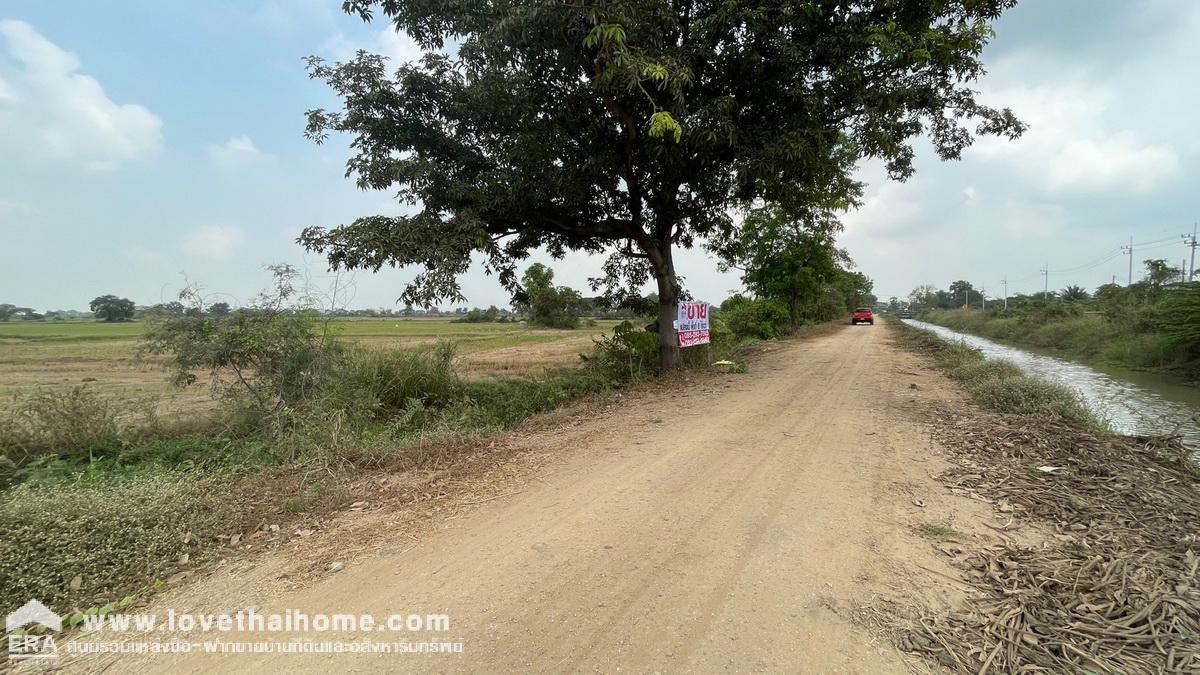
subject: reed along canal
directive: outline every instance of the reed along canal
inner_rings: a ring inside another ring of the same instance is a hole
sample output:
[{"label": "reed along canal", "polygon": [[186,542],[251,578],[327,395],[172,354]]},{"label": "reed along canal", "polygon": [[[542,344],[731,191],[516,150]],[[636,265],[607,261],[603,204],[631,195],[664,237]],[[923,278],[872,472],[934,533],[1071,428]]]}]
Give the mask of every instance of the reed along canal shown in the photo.
[{"label": "reed along canal", "polygon": [[934,333],[944,339],[963,343],[979,350],[988,358],[1003,359],[1013,363],[1027,373],[1067,386],[1079,392],[1088,406],[1108,421],[1114,432],[1127,435],[1154,435],[1177,434],[1193,453],[1200,455],[1200,389],[1181,384],[1167,377],[1142,372],[1119,369],[1103,369],[1029,350],[998,343],[984,338],[913,319],[904,319],[905,323]]}]

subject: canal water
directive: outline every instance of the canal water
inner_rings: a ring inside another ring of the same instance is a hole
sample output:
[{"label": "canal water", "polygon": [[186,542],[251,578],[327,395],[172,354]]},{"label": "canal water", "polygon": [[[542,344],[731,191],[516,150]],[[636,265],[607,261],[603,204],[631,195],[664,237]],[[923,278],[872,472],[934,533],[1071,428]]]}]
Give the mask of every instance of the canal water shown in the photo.
[{"label": "canal water", "polygon": [[945,339],[962,342],[981,351],[988,357],[1008,360],[1026,372],[1077,390],[1091,408],[1109,421],[1114,431],[1129,435],[1156,435],[1178,433],[1187,447],[1200,455],[1200,422],[1194,418],[1200,411],[1200,389],[1183,385],[1161,376],[1125,370],[1103,370],[1072,361],[1002,344],[983,338],[917,320],[905,319],[905,323],[931,331]]}]

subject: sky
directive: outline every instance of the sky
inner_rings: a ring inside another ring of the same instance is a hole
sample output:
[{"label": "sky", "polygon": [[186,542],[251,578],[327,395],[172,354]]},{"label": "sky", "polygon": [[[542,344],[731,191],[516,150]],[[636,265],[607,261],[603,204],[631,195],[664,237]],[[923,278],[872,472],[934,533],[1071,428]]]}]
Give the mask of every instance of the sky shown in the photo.
[{"label": "sky", "polygon": [[[411,41],[380,23],[367,24],[340,12],[341,0],[210,0],[202,3],[4,0],[0,13],[0,301],[44,310],[83,309],[97,295],[113,293],[146,305],[171,300],[185,284],[199,284],[210,299],[246,303],[269,282],[265,264],[294,263],[314,288],[345,287],[339,305],[390,308],[415,270],[360,272],[334,280],[320,257],[305,253],[294,241],[304,226],[335,226],[361,216],[401,212],[389,193],[361,192],[344,175],[348,138],[317,146],[303,137],[306,109],[338,105],[324,84],[307,78],[303,57],[347,58],[359,47],[406,61],[419,54]],[[884,300],[926,283],[941,287],[964,278],[994,297],[1009,294],[1126,280],[1130,258],[1120,250],[1132,240],[1135,280],[1146,258],[1164,258],[1176,265],[1190,253],[1181,238],[1199,218],[1200,139],[1192,122],[1200,105],[1200,61],[1194,58],[1194,36],[1200,33],[1200,3],[1189,0],[1024,0],[994,26],[997,36],[983,56],[990,74],[973,85],[988,104],[1011,107],[1031,128],[1018,142],[981,139],[958,162],[942,162],[919,140],[916,176],[903,183],[888,181],[880,163],[867,161],[857,171],[867,186],[863,207],[845,215],[841,241]],[[693,297],[717,302],[741,287],[736,274],[722,274],[703,250],[679,253],[676,261]],[[470,306],[508,305],[506,292],[478,266],[462,279]],[[557,281],[588,293],[586,280],[598,273],[602,259],[575,254],[554,265]]]}]

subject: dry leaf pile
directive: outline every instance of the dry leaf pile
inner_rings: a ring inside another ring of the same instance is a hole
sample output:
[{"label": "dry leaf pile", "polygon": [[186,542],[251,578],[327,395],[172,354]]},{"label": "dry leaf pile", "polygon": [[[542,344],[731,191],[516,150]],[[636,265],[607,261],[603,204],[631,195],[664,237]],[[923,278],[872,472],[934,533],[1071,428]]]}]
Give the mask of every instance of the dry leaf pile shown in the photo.
[{"label": "dry leaf pile", "polygon": [[953,491],[993,503],[997,512],[1012,519],[1006,527],[1018,526],[1027,519],[1052,528],[1054,541],[1036,548],[1011,543],[975,551],[964,560],[965,572],[976,593],[965,612],[948,617],[924,617],[920,627],[901,640],[903,648],[923,653],[958,672],[1151,673],[1200,673],[1200,473],[1177,439],[1096,436],[1057,421],[998,415],[981,415],[969,418],[947,418],[938,428],[943,445],[956,452],[956,465],[943,476]]}]

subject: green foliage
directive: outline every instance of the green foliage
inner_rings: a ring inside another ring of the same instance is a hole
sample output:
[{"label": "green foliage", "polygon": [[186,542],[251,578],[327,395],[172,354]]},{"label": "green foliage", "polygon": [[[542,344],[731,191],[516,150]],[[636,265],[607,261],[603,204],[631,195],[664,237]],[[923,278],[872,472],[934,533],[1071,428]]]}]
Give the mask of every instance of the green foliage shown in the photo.
[{"label": "green foliage", "polygon": [[640,330],[627,320],[615,327],[611,335],[595,338],[592,356],[584,358],[585,363],[592,369],[605,375],[615,382],[619,382],[642,379],[651,376],[656,372],[658,360],[658,334]]},{"label": "green foliage", "polygon": [[1028,376],[1021,375],[1001,378],[987,378],[965,381],[973,398],[985,407],[1001,412],[1020,414],[1053,414],[1074,425],[1099,432],[1105,429],[1105,425],[1081,400],[1078,393],[1065,386]]},{"label": "green foliage", "polygon": [[785,303],[793,325],[809,322],[822,322],[845,316],[848,309],[861,304],[873,304],[872,282],[862,274],[850,271],[852,263],[845,251],[835,247],[834,235],[842,228],[830,208],[814,208],[800,218],[794,217],[775,207],[765,207],[748,212],[739,229],[738,235],[716,251],[721,256],[723,268],[743,269],[742,281],[757,296]]},{"label": "green foliage", "polygon": [[414,405],[430,408],[442,408],[460,399],[463,393],[463,384],[452,369],[456,347],[453,343],[441,342],[431,348],[373,350],[359,347],[340,351],[336,367],[332,369],[320,392],[318,405],[321,409],[342,411],[353,417],[381,418],[394,414]]},{"label": "green foliage", "polygon": [[454,320],[455,322],[468,323],[485,323],[504,322],[508,320],[507,316],[501,315],[500,310],[493,305],[484,310],[477,308],[472,308],[463,316]]},{"label": "green foliage", "polygon": [[540,263],[535,263],[528,268],[522,278],[524,302],[519,303],[528,313],[529,324],[551,328],[577,328],[586,304],[578,292],[565,286],[553,286],[554,271]]},{"label": "green foliage", "polygon": [[89,304],[89,308],[95,315],[97,319],[107,322],[118,322],[131,320],[135,313],[135,306],[133,301],[113,295],[104,295],[93,299]]},{"label": "green foliage", "polygon": [[[846,4],[726,3],[674,6],[659,2],[502,4],[471,2],[408,3],[347,0],[344,9],[365,19],[380,10],[386,23],[413,36],[427,53],[417,63],[391,64],[382,56],[360,52],[350,61],[334,64],[310,57],[309,75],[326,82],[342,100],[342,109],[309,111],[307,135],[319,143],[336,133],[353,135],[349,173],[363,189],[388,190],[422,209],[413,215],[364,217],[330,229],[308,228],[299,237],[305,248],[322,253],[336,269],[423,265],[402,300],[419,304],[463,297],[458,280],[478,252],[507,288],[518,292],[517,265],[534,251],[611,253],[596,288],[634,290],[653,277],[660,300],[660,365],[673,368],[679,359],[667,317],[683,291],[674,263],[673,249],[703,244],[719,247],[737,235],[733,213],[767,202],[799,216],[814,206],[843,209],[861,198],[861,186],[852,176],[860,159],[879,157],[898,180],[913,174],[914,138],[928,138],[941,158],[957,159],[976,133],[1015,137],[1025,128],[1010,112],[979,104],[971,84],[985,72],[979,56],[992,36],[988,28],[1015,0],[952,0],[930,3],[859,0]],[[459,46],[453,58],[439,50],[450,39]]]},{"label": "green foliage", "polygon": [[1162,331],[1168,345],[1191,358],[1200,358],[1200,283],[1192,282],[1179,289],[1172,289],[1166,296],[1162,306],[1162,313],[1164,318]]},{"label": "green foliage", "polygon": [[185,289],[180,298],[191,300],[196,311],[164,314],[155,317],[143,338],[144,353],[168,356],[176,384],[186,386],[196,382],[195,371],[208,371],[213,388],[221,388],[226,398],[248,397],[262,414],[279,412],[289,406],[313,397],[336,366],[339,351],[328,331],[319,332],[315,311],[287,305],[296,292],[293,283],[297,273],[290,265],[270,267],[274,277],[274,288],[261,296],[254,306],[236,310],[222,316],[205,314],[194,291]]},{"label": "green foliage", "polygon": [[773,339],[786,335],[793,324],[786,305],[774,298],[758,298],[752,299],[739,295],[734,295],[720,305],[720,316],[734,336],[746,338]]},{"label": "green foliage", "polygon": [[[216,535],[238,532],[244,525],[231,482],[227,478],[164,474],[117,482],[18,486],[0,495],[0,521],[5,522],[5,535],[0,541],[0,604],[7,613],[33,596],[55,608],[86,607],[126,594],[153,579],[164,577],[177,569],[184,554],[194,558],[205,550],[197,544],[212,541]],[[70,582],[78,575],[82,579],[78,590],[73,590]]]}]

